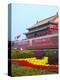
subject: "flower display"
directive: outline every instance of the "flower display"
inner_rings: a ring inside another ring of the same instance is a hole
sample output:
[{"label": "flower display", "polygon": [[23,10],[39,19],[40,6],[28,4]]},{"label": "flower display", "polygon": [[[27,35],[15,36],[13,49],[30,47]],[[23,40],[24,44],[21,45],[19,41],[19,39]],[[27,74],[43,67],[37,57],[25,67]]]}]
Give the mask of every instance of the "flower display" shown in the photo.
[{"label": "flower display", "polygon": [[36,57],[34,57],[32,58],[19,59],[14,59],[8,60],[14,63],[18,63],[17,64],[30,67],[37,68],[50,69],[58,69],[58,65],[53,65],[47,64],[48,62],[48,57],[43,57],[43,59],[36,59]]}]

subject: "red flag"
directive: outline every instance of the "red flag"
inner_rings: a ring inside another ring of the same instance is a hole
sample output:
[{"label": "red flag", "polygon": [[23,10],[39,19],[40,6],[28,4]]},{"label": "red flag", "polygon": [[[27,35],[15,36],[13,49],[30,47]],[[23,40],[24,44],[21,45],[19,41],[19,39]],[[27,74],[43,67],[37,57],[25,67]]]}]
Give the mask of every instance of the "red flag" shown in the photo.
[{"label": "red flag", "polygon": [[18,35],[14,38],[16,39],[20,38],[20,35]]},{"label": "red flag", "polygon": [[20,38],[20,34],[19,36],[18,34],[17,39]]}]

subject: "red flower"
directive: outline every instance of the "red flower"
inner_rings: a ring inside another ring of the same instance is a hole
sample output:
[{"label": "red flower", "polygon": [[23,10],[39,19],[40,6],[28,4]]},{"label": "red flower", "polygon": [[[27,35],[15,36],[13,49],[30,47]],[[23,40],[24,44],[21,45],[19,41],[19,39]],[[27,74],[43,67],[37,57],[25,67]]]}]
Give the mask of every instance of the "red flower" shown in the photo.
[{"label": "red flower", "polygon": [[8,60],[11,61],[13,63],[17,63],[17,64],[29,67],[37,68],[50,69],[58,69],[58,65],[47,65],[49,66],[45,65],[38,65],[27,62],[29,61],[24,60],[20,60],[10,59],[12,60]]}]

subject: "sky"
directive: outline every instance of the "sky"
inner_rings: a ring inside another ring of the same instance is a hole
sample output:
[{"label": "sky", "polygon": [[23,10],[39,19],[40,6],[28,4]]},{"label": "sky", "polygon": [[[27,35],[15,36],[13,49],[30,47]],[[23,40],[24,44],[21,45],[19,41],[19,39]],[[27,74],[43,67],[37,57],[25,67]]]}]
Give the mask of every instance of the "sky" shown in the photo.
[{"label": "sky", "polygon": [[49,5],[51,6],[47,5],[43,5],[29,4],[15,4],[17,3],[11,5],[11,37],[12,41],[14,41],[16,36],[19,35],[20,35],[19,41],[20,40],[24,39],[27,37],[22,33],[28,32],[27,28],[28,28],[35,24],[36,22],[44,19],[50,17],[54,15],[58,12],[58,7],[57,6],[53,6]]}]

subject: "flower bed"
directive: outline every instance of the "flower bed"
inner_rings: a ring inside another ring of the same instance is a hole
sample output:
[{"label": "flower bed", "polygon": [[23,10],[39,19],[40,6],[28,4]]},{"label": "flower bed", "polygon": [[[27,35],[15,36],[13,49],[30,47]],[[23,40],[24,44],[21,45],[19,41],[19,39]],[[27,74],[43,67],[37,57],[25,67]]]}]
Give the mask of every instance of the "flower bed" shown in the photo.
[{"label": "flower bed", "polygon": [[21,60],[12,59],[8,61],[12,61],[10,62],[18,64],[20,65],[29,67],[36,68],[49,69],[58,69],[58,65],[46,65],[48,64],[43,65],[39,65],[31,63],[25,60]]},{"label": "flower bed", "polygon": [[48,57],[43,57],[42,59],[38,59],[35,57],[33,57],[31,58],[19,59],[15,59],[17,60],[21,60],[28,61],[30,63],[38,65],[44,65],[48,63]]}]

